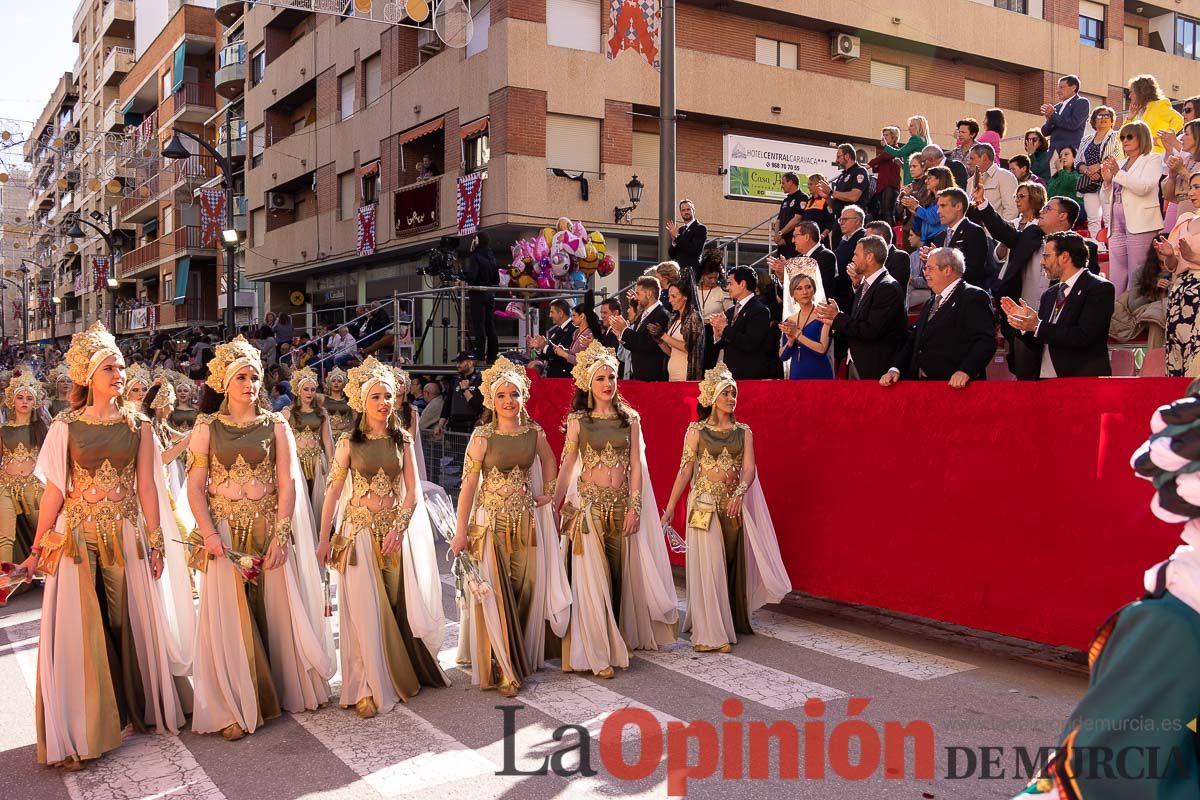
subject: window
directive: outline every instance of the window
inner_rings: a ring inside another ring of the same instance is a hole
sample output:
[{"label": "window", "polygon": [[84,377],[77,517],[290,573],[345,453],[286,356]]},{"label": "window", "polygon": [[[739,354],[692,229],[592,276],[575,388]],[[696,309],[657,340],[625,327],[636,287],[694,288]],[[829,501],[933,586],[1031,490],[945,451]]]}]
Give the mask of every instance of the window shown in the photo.
[{"label": "window", "polygon": [[339,119],[344,120],[352,116],[354,112],[355,102],[355,74],[352,69],[343,74],[339,78]]},{"label": "window", "polygon": [[257,85],[264,79],[266,61],[265,48],[261,47],[251,54],[250,75],[250,80],[251,86]]},{"label": "window", "polygon": [[260,247],[265,244],[266,232],[266,216],[265,209],[261,208],[251,211],[251,226],[252,246]]},{"label": "window", "polygon": [[994,7],[1023,14],[1028,14],[1027,0],[994,0]]},{"label": "window", "polygon": [[381,75],[381,55],[377,54],[361,62],[364,73],[364,96],[365,106],[373,103],[380,97],[382,80]]},{"label": "window", "polygon": [[548,45],[594,52],[601,52],[601,0],[547,0],[547,16],[546,21]]},{"label": "window", "polygon": [[351,170],[338,175],[338,188],[339,196],[338,200],[339,214],[339,220],[355,219],[355,211],[357,202],[355,172]]},{"label": "window", "polygon": [[262,156],[266,146],[266,131],[264,126],[261,126],[251,132],[251,163],[252,167],[258,167],[262,160]]},{"label": "window", "polygon": [[660,143],[658,133],[634,131],[632,135],[632,159],[634,171],[644,175],[650,174],[651,170],[658,170],[659,150]]},{"label": "window", "polygon": [[966,79],[965,81],[964,98],[966,102],[978,104],[990,108],[996,106],[996,98],[997,88],[995,84]]},{"label": "window", "polygon": [[[381,181],[380,164],[377,159],[373,164],[367,164],[359,171],[368,171],[361,178],[361,205],[377,204],[381,189]],[[370,170],[373,165],[374,169]]]},{"label": "window", "polygon": [[1140,30],[1135,26],[1124,25],[1124,42],[1126,45],[1137,46],[1140,44]]},{"label": "window", "polygon": [[476,9],[473,18],[473,35],[466,47],[466,57],[469,58],[487,49],[490,23],[490,4],[486,2]]},{"label": "window", "polygon": [[756,36],[756,61],[761,64],[777,66],[796,70],[798,62],[798,46],[794,44]]},{"label": "window", "polygon": [[488,163],[490,159],[490,148],[488,131],[465,139],[463,145],[465,172],[470,173],[483,169]]},{"label": "window", "polygon": [[1103,49],[1104,43],[1104,29],[1105,9],[1103,5],[1089,0],[1080,0],[1079,24],[1080,42],[1084,45]]},{"label": "window", "polygon": [[300,131],[306,127],[307,121],[305,116],[301,116],[292,121],[292,132],[295,133]]},{"label": "window", "polygon": [[168,71],[162,74],[162,95],[163,101],[173,96],[173,90],[172,73]]},{"label": "window", "polygon": [[1200,59],[1200,50],[1197,46],[1197,41],[1200,37],[1200,21],[1182,16],[1176,16],[1175,42],[1174,51],[1175,55],[1191,59]]},{"label": "window", "polygon": [[572,172],[584,172],[599,173],[600,136],[601,120],[592,118],[552,114],[546,114],[546,150],[547,168],[556,168]]},{"label": "window", "polygon": [[907,90],[907,68],[903,66],[872,60],[870,66],[870,82],[877,86],[903,90]]}]

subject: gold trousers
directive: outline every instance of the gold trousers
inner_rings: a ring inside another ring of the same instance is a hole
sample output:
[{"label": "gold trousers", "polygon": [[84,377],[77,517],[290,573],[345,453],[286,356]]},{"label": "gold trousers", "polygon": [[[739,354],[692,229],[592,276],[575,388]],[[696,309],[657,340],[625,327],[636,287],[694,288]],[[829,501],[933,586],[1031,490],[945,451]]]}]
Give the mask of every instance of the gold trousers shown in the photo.
[{"label": "gold trousers", "polygon": [[0,486],[0,561],[11,562],[19,562],[28,557],[35,530],[43,485],[32,479],[23,486],[16,484],[8,486]]},{"label": "gold trousers", "polygon": [[735,629],[738,634],[752,635],[754,633],[750,623],[750,616],[748,606],[744,528],[740,517],[731,518],[724,512],[725,504],[719,506],[717,515],[723,539],[726,567],[726,576],[731,612]]}]

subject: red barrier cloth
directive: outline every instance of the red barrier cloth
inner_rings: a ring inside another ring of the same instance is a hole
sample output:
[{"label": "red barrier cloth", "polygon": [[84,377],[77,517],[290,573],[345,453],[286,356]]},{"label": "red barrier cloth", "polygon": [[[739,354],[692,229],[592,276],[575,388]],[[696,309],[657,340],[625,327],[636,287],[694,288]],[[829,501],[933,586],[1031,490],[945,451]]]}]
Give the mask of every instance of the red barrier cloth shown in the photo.
[{"label": "red barrier cloth", "polygon": [[[1143,571],[1174,552],[1180,528],[1160,522],[1149,512],[1152,484],[1135,477],[1128,463],[1133,452],[1148,436],[1152,410],[1185,394],[1187,380],[1156,378],[977,383],[960,392],[941,384],[902,383],[892,388],[848,381],[744,382],[739,385],[738,419],[753,428],[758,470],[794,589],[829,598],[903,612],[1049,644],[1086,649],[1096,628],[1114,608],[1139,597]],[[684,432],[696,412],[697,384],[621,382],[621,393],[642,416],[649,468],[660,508],[665,505],[679,462]],[[575,388],[569,380],[535,378],[528,413],[545,428],[552,446],[561,454],[561,426]],[[682,501],[675,526],[685,536]]]}]

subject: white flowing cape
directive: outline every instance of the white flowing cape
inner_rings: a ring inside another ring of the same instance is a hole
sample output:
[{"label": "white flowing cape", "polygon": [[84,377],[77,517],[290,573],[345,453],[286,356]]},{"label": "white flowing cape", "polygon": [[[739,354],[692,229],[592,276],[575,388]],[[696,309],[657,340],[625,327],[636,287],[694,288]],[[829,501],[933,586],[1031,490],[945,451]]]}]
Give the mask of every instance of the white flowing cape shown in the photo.
[{"label": "white flowing cape", "polygon": [[[149,553],[142,526],[125,523],[122,528],[122,547],[125,563],[126,597],[142,683],[147,724],[160,732],[177,733],[186,722],[175,679],[189,675],[195,650],[196,622],[183,546],[177,540],[158,443],[154,440],[155,489],[164,536],[164,573],[157,582],[152,578],[149,559],[138,558],[138,552]],[[79,569],[87,569],[83,541],[76,541],[82,563],[63,557],[55,576],[47,576],[45,583],[38,668],[44,712],[47,762],[52,763],[88,751],[83,716],[78,710],[85,707],[84,684],[77,672],[83,662],[81,648],[84,636],[81,626]],[[68,452],[69,425],[60,419],[50,426],[33,473],[47,485],[54,485],[65,498],[69,491]],[[66,518],[62,512],[54,524],[57,531],[65,532]]]},{"label": "white flowing cape", "polygon": [[[529,623],[524,632],[526,654],[530,670],[538,670],[545,662],[545,625],[548,621],[552,633],[559,638],[565,635],[569,624],[572,597],[571,590],[559,549],[559,533],[549,504],[534,508],[534,529],[537,536],[535,585],[536,589],[530,611]],[[539,458],[535,458],[532,470],[532,486],[536,493],[543,486],[542,469]]]}]

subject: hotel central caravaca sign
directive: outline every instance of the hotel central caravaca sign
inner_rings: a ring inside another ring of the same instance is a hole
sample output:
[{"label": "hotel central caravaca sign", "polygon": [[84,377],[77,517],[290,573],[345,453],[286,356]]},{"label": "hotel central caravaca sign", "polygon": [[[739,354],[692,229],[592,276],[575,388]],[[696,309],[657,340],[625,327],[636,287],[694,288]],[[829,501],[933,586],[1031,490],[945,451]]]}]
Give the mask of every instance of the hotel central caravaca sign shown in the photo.
[{"label": "hotel central caravaca sign", "polygon": [[725,196],[733,199],[779,200],[784,197],[780,181],[781,177],[789,171],[799,175],[801,189],[807,190],[807,176],[817,173],[832,179],[840,171],[833,164],[837,150],[833,148],[729,134],[725,137]]},{"label": "hotel central caravaca sign", "polygon": [[394,192],[395,236],[404,236],[438,227],[438,215],[440,191],[440,180],[434,179],[402,188]]}]

